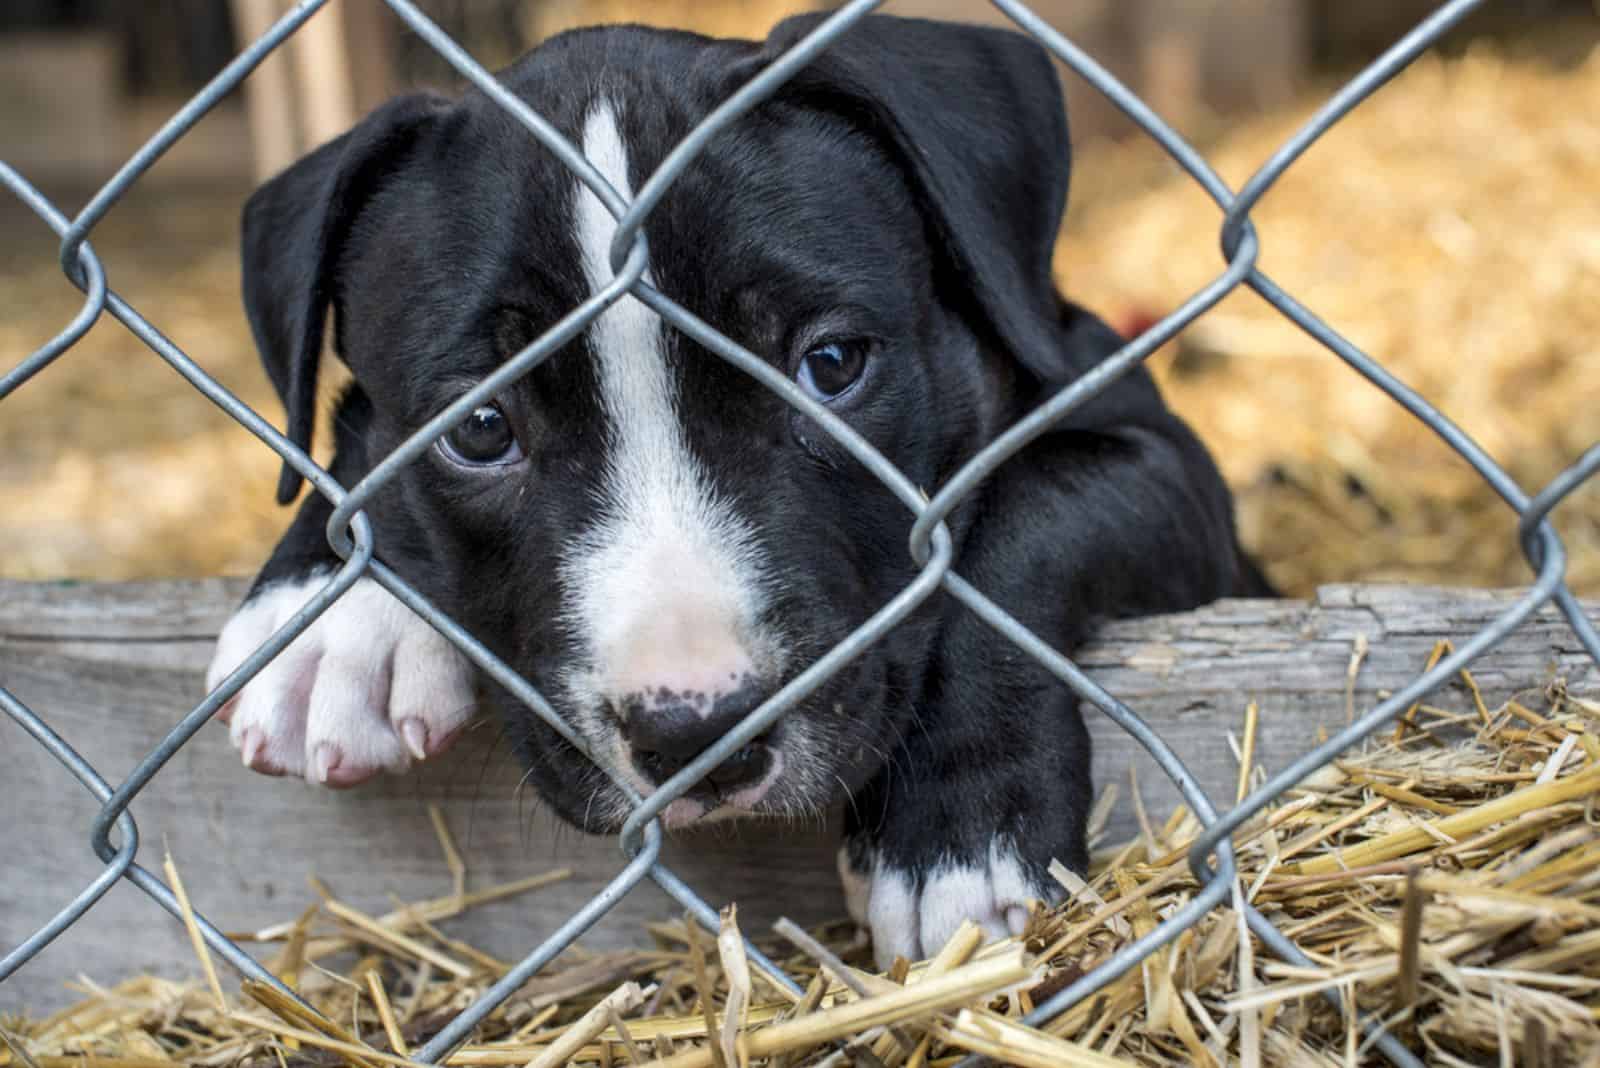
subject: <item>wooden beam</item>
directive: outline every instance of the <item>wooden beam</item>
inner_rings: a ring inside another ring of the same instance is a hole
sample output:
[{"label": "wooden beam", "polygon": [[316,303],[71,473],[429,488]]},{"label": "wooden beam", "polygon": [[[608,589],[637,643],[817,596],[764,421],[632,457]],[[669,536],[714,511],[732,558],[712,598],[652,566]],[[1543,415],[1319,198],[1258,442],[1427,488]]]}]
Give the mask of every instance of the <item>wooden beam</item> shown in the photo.
[{"label": "wooden beam", "polygon": [[[292,164],[304,147],[299,136],[288,57],[280,50],[266,57],[242,85],[252,144],[254,174],[257,182],[264,182]],[[246,47],[268,31],[281,13],[275,0],[231,0],[239,49]]]},{"label": "wooden beam", "polygon": [[305,143],[301,149],[308,150],[332,140],[347,131],[357,118],[342,8],[330,6],[317,11],[288,41],[287,47],[294,66],[299,100],[299,116],[303,127]]}]

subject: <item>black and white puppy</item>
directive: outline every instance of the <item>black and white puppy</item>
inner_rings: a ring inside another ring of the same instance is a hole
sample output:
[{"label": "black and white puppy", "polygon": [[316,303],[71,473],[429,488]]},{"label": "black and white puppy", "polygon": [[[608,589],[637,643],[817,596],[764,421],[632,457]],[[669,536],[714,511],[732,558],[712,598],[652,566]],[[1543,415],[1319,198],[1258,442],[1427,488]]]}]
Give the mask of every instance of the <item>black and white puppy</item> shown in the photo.
[{"label": "black and white puppy", "polygon": [[[377,495],[370,508],[380,557],[541,689],[613,771],[646,793],[831,647],[914,578],[907,510],[830,437],[767,390],[624,297],[576,340],[469,418]],[[1120,346],[1111,329],[1055,292],[1050,268],[1071,162],[1062,94],[1047,54],[1026,36],[992,29],[875,16],[861,22],[765,104],[713,139],[646,222],[653,285],[795,380],[930,492],[1007,426]],[[591,192],[501,109],[475,91],[458,100],[415,94],[393,101],[256,192],[243,214],[244,299],[255,336],[298,443],[310,442],[320,344],[331,308],[336,349],[355,376],[336,413],[334,476],[350,486],[415,429],[609,280],[614,219]],[[1090,793],[1088,737],[1071,693],[942,592],[664,814],[670,827],[735,815],[808,816],[849,795],[841,873],[882,961],[931,953],[968,916],[996,935],[1019,929],[1029,899],[1059,897],[1045,869],[1053,857],[1081,870]],[[958,572],[1057,647],[1069,651],[1102,619],[1182,609],[1262,585],[1236,545],[1229,495],[1210,458],[1137,370],[1001,468],[950,517]],[[340,787],[439,753],[478,707],[475,673],[457,651],[371,580],[362,580],[238,695],[223,714],[247,766]],[[819,22],[812,15],[782,22],[764,43],[620,26],[554,37],[501,75],[506,85],[567,135],[626,198],[705,115]],[[330,505],[313,493],[223,634],[209,678],[213,685],[312,594],[337,563],[324,539]],[[582,829],[613,832],[627,813],[620,791],[546,725],[494,687],[485,688],[544,802]],[[300,480],[286,470],[279,499],[292,500]]]}]

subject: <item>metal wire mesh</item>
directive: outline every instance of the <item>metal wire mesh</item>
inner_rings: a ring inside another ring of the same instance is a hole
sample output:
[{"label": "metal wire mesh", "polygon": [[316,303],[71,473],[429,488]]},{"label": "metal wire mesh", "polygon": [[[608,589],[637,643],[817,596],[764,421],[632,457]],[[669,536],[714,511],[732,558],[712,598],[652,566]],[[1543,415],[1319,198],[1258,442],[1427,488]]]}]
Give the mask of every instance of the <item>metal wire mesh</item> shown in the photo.
[{"label": "metal wire mesh", "polygon": [[[1251,208],[1314,142],[1483,1],[1457,0],[1443,5],[1339,91],[1236,192],[1132,91],[1018,0],[992,0],[995,6],[1131,118],[1201,185],[1221,210],[1222,271],[1171,314],[1062,390],[971,459],[930,499],[853,430],[762,360],[643,281],[650,259],[641,225],[711,138],[765,98],[883,0],[855,0],[841,8],[713,111],[671,152],[631,202],[621,199],[573,145],[407,0],[385,0],[423,43],[510,114],[596,194],[619,223],[611,254],[612,279],[539,338],[423,427],[354,486],[343,487],[268,422],[231,394],[112,290],[88,238],[96,225],[152,164],[328,0],[304,0],[231,62],[118,171],[75,218],[67,218],[14,169],[0,162],[0,182],[61,236],[60,263],[86,297],[79,313],[56,337],[0,378],[0,400],[70,349],[107,311],[203,394],[285,459],[335,505],[327,536],[345,563],[304,607],[178,723],[121,784],[111,785],[34,711],[0,688],[0,707],[101,801],[88,842],[105,867],[56,917],[0,959],[1,982],[79,918],[118,880],[128,879],[176,917],[180,909],[169,887],[136,861],[140,839],[130,806],[147,784],[224,703],[363,575],[373,578],[432,624],[478,666],[583,752],[588,748],[536,689],[374,557],[374,534],[361,508],[377,490],[482,402],[556,352],[624,294],[632,294],[673,327],[764,385],[815,422],[898,497],[915,519],[907,550],[921,571],[895,598],[646,799],[618,781],[635,806],[619,837],[627,860],[608,884],[415,1055],[420,1062],[440,1062],[494,1008],[647,878],[714,930],[717,912],[661,862],[658,813],[942,588],[1132,735],[1156,759],[1205,828],[1189,854],[1201,889],[1184,907],[1031,1012],[1028,1023],[1043,1024],[1132,968],[1232,895],[1257,937],[1282,960],[1309,965],[1297,946],[1237,895],[1231,833],[1300,780],[1362,740],[1501,641],[1545,603],[1554,600],[1587,653],[1600,665],[1600,638],[1565,585],[1565,549],[1545,517],[1600,467],[1600,444],[1531,497],[1461,429],[1256,268],[1261,246],[1250,219]],[[1479,473],[1519,518],[1519,537],[1536,578],[1513,605],[1428,671],[1221,814],[1183,762],[1139,716],[953,571],[946,516],[1008,458],[1241,286],[1247,286],[1428,427]],[[200,931],[213,951],[250,978],[284,988],[221,932],[201,918]],[[1375,1045],[1395,1064],[1419,1064],[1396,1040],[1368,1024]],[[752,960],[792,990],[794,982],[751,946]]]}]

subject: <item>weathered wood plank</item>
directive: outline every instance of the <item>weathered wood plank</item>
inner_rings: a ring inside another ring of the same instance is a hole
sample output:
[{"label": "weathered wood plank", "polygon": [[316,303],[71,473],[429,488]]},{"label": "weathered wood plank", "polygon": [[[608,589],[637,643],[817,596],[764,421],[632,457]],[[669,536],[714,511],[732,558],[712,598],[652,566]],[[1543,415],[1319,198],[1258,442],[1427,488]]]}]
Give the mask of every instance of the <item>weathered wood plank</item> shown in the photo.
[{"label": "weathered wood plank", "polygon": [[151,581],[108,583],[0,581],[0,641],[67,640],[102,640],[124,645],[188,638],[213,640],[249,585],[248,580],[215,578],[189,581]]},{"label": "weathered wood plank", "polygon": [[[576,872],[569,883],[464,918],[456,928],[506,959],[522,954],[614,875],[623,862],[613,842],[568,831],[516,790],[518,772],[487,724],[445,758],[414,773],[339,794],[261,777],[241,768],[220,726],[204,728],[134,804],[148,864],[170,843],[198,907],[228,929],[246,929],[293,916],[311,899],[304,878],[315,872],[358,907],[386,910],[390,892],[409,899],[445,893],[449,878],[433,844],[424,804],[442,804],[480,886],[565,864]],[[1319,727],[1344,724],[1347,667],[1358,636],[1371,645],[1353,691],[1357,711],[1414,678],[1437,639],[1463,640],[1513,601],[1512,593],[1415,588],[1329,587],[1313,601],[1225,602],[1197,612],[1111,625],[1078,659],[1096,678],[1157,726],[1220,803],[1231,797],[1237,769],[1227,743],[1250,699],[1262,706],[1257,760],[1272,769],[1307,748]],[[202,696],[201,675],[213,637],[244,589],[239,581],[103,584],[0,583],[0,683],[37,710],[114,783]],[[98,871],[85,842],[93,801],[10,721],[0,716],[0,856],[0,946],[24,938]],[[737,898],[748,923],[762,923],[784,912],[809,921],[843,913],[833,871],[832,831],[738,828],[670,844],[673,866],[714,904]],[[106,982],[140,969],[174,974],[187,968],[189,951],[181,929],[131,887],[119,886],[76,928],[0,989],[0,1008],[48,1008],[66,999],[61,982],[80,971]],[[1564,676],[1578,693],[1600,690],[1600,677],[1554,611],[1547,608],[1473,668],[1491,702]],[[1120,836],[1133,827],[1126,781],[1131,763],[1151,812],[1166,814],[1176,795],[1128,738],[1096,714],[1091,716],[1097,783],[1120,782],[1123,796],[1110,830]],[[585,943],[598,948],[637,941],[639,924],[673,912],[666,898],[648,886],[631,896]],[[1451,686],[1437,702],[1465,708],[1463,692]]]}]

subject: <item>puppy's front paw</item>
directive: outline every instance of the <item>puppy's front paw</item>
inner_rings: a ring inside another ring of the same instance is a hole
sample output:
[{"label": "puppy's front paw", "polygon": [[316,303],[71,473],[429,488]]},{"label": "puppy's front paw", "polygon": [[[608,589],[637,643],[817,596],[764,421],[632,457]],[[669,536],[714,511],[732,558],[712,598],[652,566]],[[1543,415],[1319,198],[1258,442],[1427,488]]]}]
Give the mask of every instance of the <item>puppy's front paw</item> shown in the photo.
[{"label": "puppy's front paw", "polygon": [[[371,579],[362,578],[218,710],[246,766],[269,775],[303,775],[308,781],[335,787],[354,786],[383,770],[400,771],[447,748],[474,712],[473,677],[469,661],[431,627]],[[326,584],[328,575],[320,574],[259,589],[223,627],[207,676],[207,689],[212,689]]]},{"label": "puppy's front paw", "polygon": [[995,837],[986,852],[962,861],[945,856],[926,866],[891,864],[878,851],[847,846],[839,856],[851,916],[870,930],[877,966],[886,971],[898,955],[915,962],[935,955],[966,919],[980,925],[990,940],[1022,934],[1034,902],[1052,903],[1062,897],[1062,889],[1046,877],[1034,877],[1009,838]]}]

